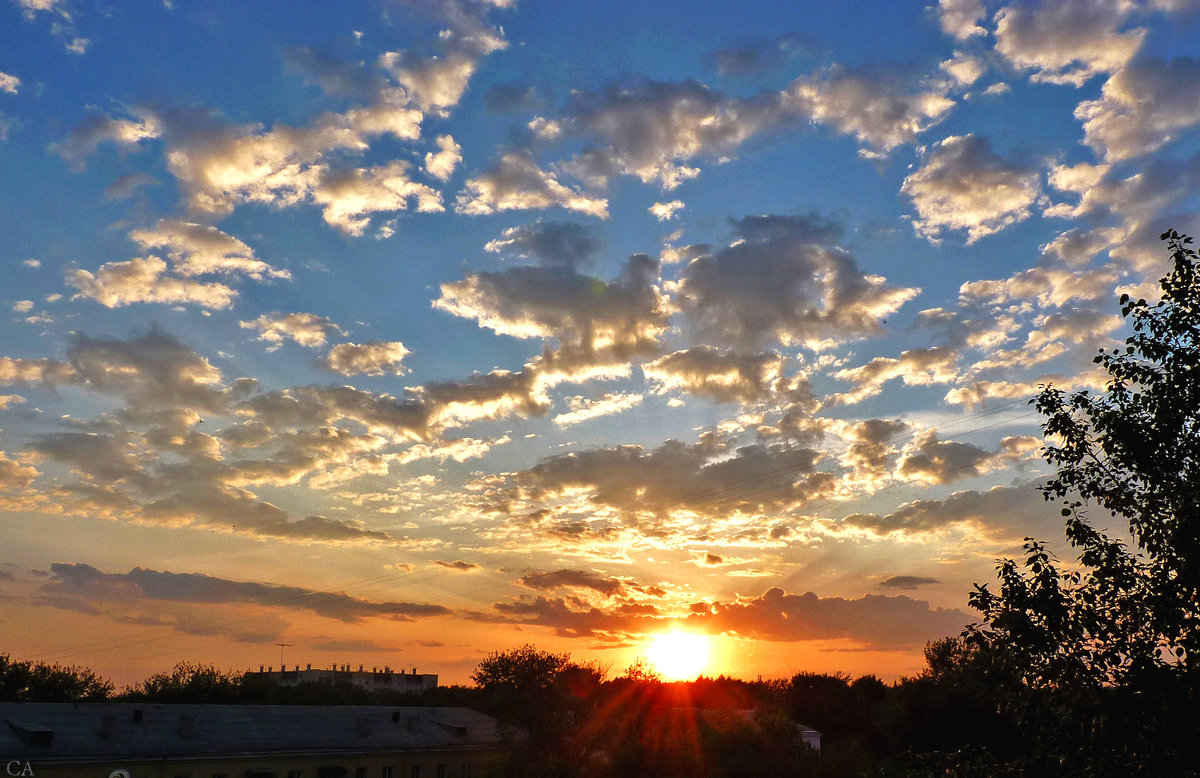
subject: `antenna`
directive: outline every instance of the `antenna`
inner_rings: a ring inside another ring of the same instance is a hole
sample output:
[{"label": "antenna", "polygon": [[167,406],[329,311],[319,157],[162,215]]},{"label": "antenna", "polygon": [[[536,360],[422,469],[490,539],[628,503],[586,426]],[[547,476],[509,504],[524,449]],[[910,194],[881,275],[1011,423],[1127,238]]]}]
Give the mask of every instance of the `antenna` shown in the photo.
[{"label": "antenna", "polygon": [[284,669],[283,659],[284,657],[284,648],[294,645],[290,643],[281,642],[279,643],[275,643],[272,645],[277,645],[281,648],[280,655],[280,667],[281,673]]}]

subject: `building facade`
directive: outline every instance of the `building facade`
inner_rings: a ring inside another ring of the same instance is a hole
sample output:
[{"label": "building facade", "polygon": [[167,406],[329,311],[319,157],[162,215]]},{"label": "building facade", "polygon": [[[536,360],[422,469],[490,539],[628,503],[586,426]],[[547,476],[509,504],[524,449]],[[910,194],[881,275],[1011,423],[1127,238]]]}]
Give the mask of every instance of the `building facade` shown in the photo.
[{"label": "building facade", "polygon": [[0,756],[9,774],[42,778],[408,778],[481,778],[500,758],[507,738],[491,717],[463,708],[430,708],[369,706],[176,705],[124,703],[4,703],[0,703]]},{"label": "building facade", "polygon": [[438,674],[418,674],[415,667],[408,674],[402,670],[394,670],[390,667],[373,667],[368,670],[362,664],[355,670],[349,665],[333,665],[329,668],[313,668],[311,664],[302,669],[296,664],[293,669],[282,668],[278,671],[271,667],[260,667],[257,672],[249,671],[245,674],[250,678],[267,678],[283,686],[296,686],[306,683],[337,685],[346,684],[369,691],[394,691],[406,693],[418,693],[436,687],[438,683]]}]

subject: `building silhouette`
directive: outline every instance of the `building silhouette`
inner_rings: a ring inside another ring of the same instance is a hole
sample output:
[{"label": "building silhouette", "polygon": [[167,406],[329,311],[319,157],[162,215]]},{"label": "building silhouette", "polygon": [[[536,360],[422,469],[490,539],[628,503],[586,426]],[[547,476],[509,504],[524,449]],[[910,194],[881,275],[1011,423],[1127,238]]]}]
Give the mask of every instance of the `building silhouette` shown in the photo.
[{"label": "building silhouette", "polygon": [[277,672],[273,666],[260,666],[257,672],[247,670],[246,679],[269,679],[282,686],[297,686],[307,683],[314,683],[330,685],[349,685],[369,691],[394,691],[408,693],[415,693],[434,688],[438,685],[438,674],[418,674],[415,667],[408,673],[388,667],[372,667],[369,671],[361,664],[355,671],[351,665],[331,665],[328,669],[316,668],[309,664],[302,670],[298,664],[292,670],[282,666]]},{"label": "building silhouette", "polygon": [[481,778],[500,757],[507,736],[489,716],[463,708],[427,708],[384,706],[314,706],[0,702],[0,752],[12,775],[28,774],[41,778],[81,778],[88,776],[127,778]]}]

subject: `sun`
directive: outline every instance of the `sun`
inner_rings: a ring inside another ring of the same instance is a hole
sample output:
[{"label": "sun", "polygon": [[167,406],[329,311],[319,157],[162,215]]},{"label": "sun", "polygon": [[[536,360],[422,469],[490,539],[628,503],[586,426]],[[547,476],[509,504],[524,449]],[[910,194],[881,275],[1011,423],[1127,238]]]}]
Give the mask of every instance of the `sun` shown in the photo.
[{"label": "sun", "polygon": [[706,635],[675,630],[655,636],[649,646],[647,652],[647,658],[655,670],[667,680],[693,680],[704,670],[709,661],[710,650],[709,639]]}]

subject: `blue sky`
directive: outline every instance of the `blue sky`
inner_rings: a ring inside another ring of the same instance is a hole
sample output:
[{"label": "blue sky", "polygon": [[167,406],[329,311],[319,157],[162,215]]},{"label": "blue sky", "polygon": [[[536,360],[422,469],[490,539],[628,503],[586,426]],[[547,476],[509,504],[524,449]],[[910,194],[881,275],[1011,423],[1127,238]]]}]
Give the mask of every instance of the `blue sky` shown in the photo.
[{"label": "blue sky", "polygon": [[679,627],[713,636],[713,673],[784,675],[803,668],[898,676],[920,668],[922,645],[970,622],[965,593],[1026,535],[1060,537],[1057,509],[1041,501],[1038,420],[1024,402],[1042,385],[1102,387],[1090,356],[1123,337],[1115,301],[1122,290],[1147,295],[1163,270],[1162,229],[1196,232],[1200,102],[1196,4],[1190,0],[792,4],[550,3],[492,0],[279,4],[9,0],[0,7],[0,496],[0,614],[13,655],[90,664],[126,682],[185,658],[235,667],[269,663],[277,642],[295,643],[296,661],[422,665],[458,681],[489,651],[530,642],[625,667],[662,631]]}]

